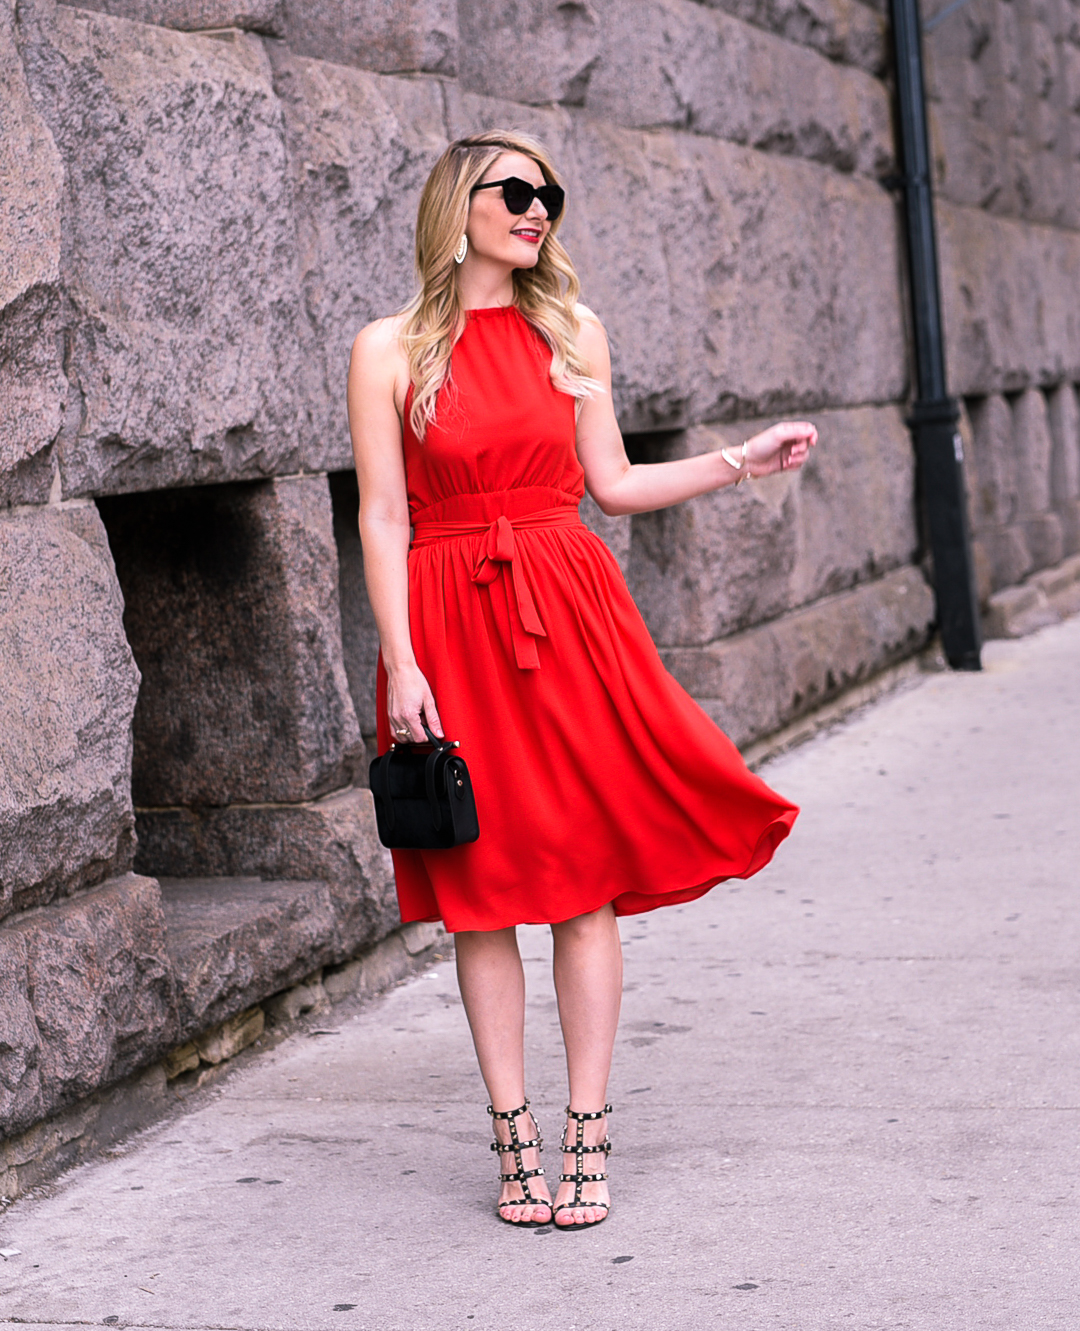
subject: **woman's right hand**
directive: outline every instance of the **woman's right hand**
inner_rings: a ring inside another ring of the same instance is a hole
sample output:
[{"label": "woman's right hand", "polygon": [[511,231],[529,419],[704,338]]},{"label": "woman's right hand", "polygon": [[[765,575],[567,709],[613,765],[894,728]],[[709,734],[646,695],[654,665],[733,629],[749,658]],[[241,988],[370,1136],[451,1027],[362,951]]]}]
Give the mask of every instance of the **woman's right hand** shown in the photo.
[{"label": "woman's right hand", "polygon": [[445,738],[431,690],[424,675],[415,663],[387,670],[387,708],[392,739],[397,743],[427,743],[421,722],[422,718],[438,738]]}]

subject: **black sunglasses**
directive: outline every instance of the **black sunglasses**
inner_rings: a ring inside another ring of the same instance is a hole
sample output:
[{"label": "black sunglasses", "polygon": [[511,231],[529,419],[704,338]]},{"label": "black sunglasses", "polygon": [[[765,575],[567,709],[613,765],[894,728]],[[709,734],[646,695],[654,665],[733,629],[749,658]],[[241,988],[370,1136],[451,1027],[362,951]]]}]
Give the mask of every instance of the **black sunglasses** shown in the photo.
[{"label": "black sunglasses", "polygon": [[554,184],[546,184],[536,188],[521,178],[512,177],[502,180],[489,182],[474,187],[474,191],[502,186],[503,192],[503,200],[509,212],[516,215],[524,214],[530,207],[534,199],[538,199],[543,206],[550,221],[555,221],[561,213],[565,199],[565,192],[561,186]]}]

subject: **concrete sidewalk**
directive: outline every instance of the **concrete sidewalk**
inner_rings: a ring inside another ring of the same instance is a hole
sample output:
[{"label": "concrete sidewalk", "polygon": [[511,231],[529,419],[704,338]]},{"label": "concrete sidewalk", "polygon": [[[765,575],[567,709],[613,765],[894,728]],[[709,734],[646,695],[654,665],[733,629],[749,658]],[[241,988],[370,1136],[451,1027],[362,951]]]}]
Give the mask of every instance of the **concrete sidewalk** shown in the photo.
[{"label": "concrete sidewalk", "polygon": [[[729,1326],[755,1331],[884,1328],[1032,1331],[1079,1326],[1077,1177],[1080,1155],[1080,618],[1019,642],[990,644],[982,675],[933,675],[769,766],[764,776],[803,805],[802,819],[775,864],[750,883],[723,885],[702,902],[625,921],[627,991],[612,1092],[614,1215],[593,1233],[516,1232],[496,1221],[489,1123],[450,964],[351,1014],[335,1010],[326,1034],[301,1033],[235,1073],[191,1112],[61,1180],[49,1196],[17,1203],[0,1221],[0,1248],[21,1250],[0,1266],[0,1324],[310,1331],[627,1331]],[[565,1102],[544,930],[521,930],[532,989],[530,1083],[539,1118],[553,1145]]]}]

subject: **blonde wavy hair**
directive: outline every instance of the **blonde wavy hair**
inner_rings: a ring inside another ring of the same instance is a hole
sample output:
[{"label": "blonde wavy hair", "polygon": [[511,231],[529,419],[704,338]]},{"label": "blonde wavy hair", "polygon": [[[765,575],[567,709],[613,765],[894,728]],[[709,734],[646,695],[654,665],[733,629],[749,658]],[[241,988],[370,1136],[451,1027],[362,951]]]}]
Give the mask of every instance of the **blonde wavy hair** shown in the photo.
[{"label": "blonde wavy hair", "polygon": [[[493,161],[504,152],[519,152],[535,161],[548,183],[562,184],[544,146],[532,137],[512,131],[492,130],[452,142],[433,168],[420,199],[416,231],[416,265],[421,287],[401,312],[406,316],[401,335],[414,394],[408,421],[421,440],[435,416],[437,395],[449,377],[452,348],[465,329],[466,315],[461,299],[454,255],[467,223],[471,194]],[[514,304],[552,350],[551,379],[557,389],[581,400],[603,389],[591,376],[576,344],[579,322],[575,309],[581,289],[572,262],[555,235],[565,215],[565,207],[543,242],[536,266],[513,271]]]}]

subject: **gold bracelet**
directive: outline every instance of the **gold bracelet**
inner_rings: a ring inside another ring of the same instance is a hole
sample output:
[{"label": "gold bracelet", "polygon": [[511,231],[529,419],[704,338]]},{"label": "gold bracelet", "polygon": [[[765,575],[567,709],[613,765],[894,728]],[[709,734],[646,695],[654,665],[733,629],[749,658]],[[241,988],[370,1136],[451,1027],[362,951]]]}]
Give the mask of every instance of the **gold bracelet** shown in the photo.
[{"label": "gold bracelet", "polygon": [[739,476],[736,485],[742,484],[746,480],[754,478],[747,456],[748,441],[743,441],[741,448],[741,461],[736,461],[729,453],[727,447],[722,447],[719,451],[724,461],[735,470],[741,472],[745,469],[745,473]]}]

